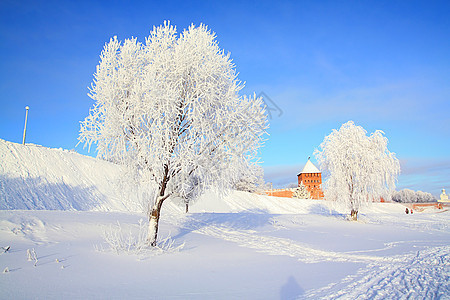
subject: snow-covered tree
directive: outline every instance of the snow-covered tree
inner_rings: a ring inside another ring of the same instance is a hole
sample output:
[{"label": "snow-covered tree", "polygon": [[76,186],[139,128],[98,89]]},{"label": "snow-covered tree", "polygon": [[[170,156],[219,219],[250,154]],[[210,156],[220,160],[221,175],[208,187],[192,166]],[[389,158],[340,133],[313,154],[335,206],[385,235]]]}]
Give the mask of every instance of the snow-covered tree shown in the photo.
[{"label": "snow-covered tree", "polygon": [[296,188],[295,189],[293,194],[293,198],[304,199],[309,199],[311,198],[310,194],[307,189],[305,185],[304,185],[302,181],[299,186]]},{"label": "snow-covered tree", "polygon": [[234,189],[241,191],[252,192],[252,193],[257,191],[264,190],[265,183],[263,178],[264,174],[263,168],[258,165],[254,165],[249,168],[243,169],[240,178],[236,184],[234,185]]},{"label": "snow-covered tree", "polygon": [[168,21],[154,29],[143,44],[133,37],[120,43],[115,36],[104,46],[89,94],[95,103],[88,116],[81,124],[80,141],[91,147],[92,143],[97,143],[98,156],[127,166],[134,170],[149,189],[148,209],[149,225],[148,242],[155,247],[162,203],[171,196],[185,199],[186,203],[200,195],[207,187],[223,192],[237,182],[243,170],[255,164],[255,158],[268,125],[265,107],[261,99],[238,95],[244,84],[238,80],[236,71],[229,54],[220,49],[215,35],[205,25],[191,26],[180,35]]},{"label": "snow-covered tree", "polygon": [[392,193],[395,188],[397,177],[400,171],[400,164],[394,153],[388,151],[387,146],[388,140],[382,131],[378,130],[367,137],[366,132],[361,126],[356,126],[353,121],[349,121],[341,126],[339,130],[334,129],[330,135],[326,136],[320,146],[320,150],[316,149],[314,153],[325,176],[324,189],[325,199],[338,201],[346,204],[351,211],[351,216],[355,221],[357,218],[357,214],[361,206],[383,197],[385,199],[390,199]]},{"label": "snow-covered tree", "polygon": [[417,197],[417,201],[418,203],[435,202],[436,200],[431,193],[425,192],[419,190],[419,191],[416,192]]},{"label": "snow-covered tree", "polygon": [[436,200],[431,193],[424,192],[420,191],[415,191],[408,189],[404,189],[399,191],[394,192],[392,196],[392,200],[395,202],[406,203],[418,203],[435,202]]}]

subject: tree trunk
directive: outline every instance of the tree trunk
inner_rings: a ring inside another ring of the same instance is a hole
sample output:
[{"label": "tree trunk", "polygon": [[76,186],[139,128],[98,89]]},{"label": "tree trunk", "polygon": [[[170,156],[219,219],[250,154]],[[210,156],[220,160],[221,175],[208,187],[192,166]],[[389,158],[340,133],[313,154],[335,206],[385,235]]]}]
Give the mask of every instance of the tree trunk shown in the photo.
[{"label": "tree trunk", "polygon": [[187,201],[185,204],[185,213],[188,213],[189,211],[189,205]]},{"label": "tree trunk", "polygon": [[148,234],[147,243],[152,246],[156,246],[157,237],[158,231],[159,221],[162,204],[170,195],[165,195],[167,196],[158,196],[153,206],[149,215],[149,223]]},{"label": "tree trunk", "polygon": [[156,246],[157,236],[158,231],[160,214],[162,205],[164,201],[171,195],[169,194],[165,195],[166,188],[170,177],[169,174],[169,168],[168,164],[164,164],[164,176],[160,185],[159,193],[150,212],[149,210],[149,221],[148,236],[147,241],[152,247]]}]

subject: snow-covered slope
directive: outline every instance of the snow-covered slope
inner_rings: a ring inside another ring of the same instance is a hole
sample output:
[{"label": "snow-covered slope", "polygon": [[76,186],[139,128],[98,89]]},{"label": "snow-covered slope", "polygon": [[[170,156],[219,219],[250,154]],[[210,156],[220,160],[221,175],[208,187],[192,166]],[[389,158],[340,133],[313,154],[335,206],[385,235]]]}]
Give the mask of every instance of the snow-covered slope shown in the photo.
[{"label": "snow-covered slope", "polygon": [[[128,211],[143,212],[138,195],[142,193],[123,181],[120,173],[125,171],[119,166],[99,159],[81,155],[75,152],[61,149],[52,149],[32,144],[23,145],[6,141],[0,139],[0,209],[59,210],[100,211]],[[344,212],[324,201],[295,199],[272,197],[237,191],[233,191],[223,198],[211,192],[205,194],[190,206],[190,212],[204,212],[227,213],[244,212],[279,214],[301,214],[335,210]],[[405,207],[400,204],[384,204],[372,206],[371,210],[383,212],[403,212]],[[176,213],[184,211],[176,201],[168,200],[163,207],[164,211]]]},{"label": "snow-covered slope", "polygon": [[74,152],[61,149],[52,149],[32,144],[23,145],[6,141],[0,139],[0,209],[67,210],[128,210],[132,207],[127,207],[121,200],[121,194],[118,188],[120,168],[112,163],[81,155]]},{"label": "snow-covered slope", "polygon": [[[123,171],[120,166],[98,159],[81,155],[75,152],[61,149],[50,149],[42,146],[31,144],[23,145],[6,141],[0,139],[0,209],[58,210],[133,211],[141,211],[141,206],[137,205],[138,200],[130,199],[132,193],[125,189],[120,176]],[[190,207],[190,212],[208,212],[225,213],[241,211],[280,214],[307,213],[318,201],[312,201],[272,197],[235,191],[222,198],[211,192],[204,195]],[[173,212],[182,211],[175,203],[166,202],[163,209]]]}]

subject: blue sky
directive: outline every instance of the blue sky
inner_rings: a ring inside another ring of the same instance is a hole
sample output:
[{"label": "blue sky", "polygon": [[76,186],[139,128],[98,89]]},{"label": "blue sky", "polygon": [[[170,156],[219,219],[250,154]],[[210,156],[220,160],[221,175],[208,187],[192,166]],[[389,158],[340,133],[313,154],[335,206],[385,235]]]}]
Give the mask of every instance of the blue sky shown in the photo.
[{"label": "blue sky", "polygon": [[370,132],[381,128],[389,139],[389,149],[397,154],[402,166],[398,187],[424,190],[438,195],[441,188],[450,188],[450,5],[448,1],[153,1],[3,1],[0,6],[0,138],[21,143],[26,105],[30,106],[27,142],[86,153],[81,146],[76,147],[80,121],[86,117],[92,102],[87,94],[103,45],[115,34],[121,40],[134,36],[143,41],[153,26],[169,20],[181,31],[192,23],[205,23],[216,33],[221,47],[230,52],[242,80],[246,82],[245,94],[264,93],[270,106],[281,111],[273,111],[269,139],[261,153],[267,181],[282,186],[296,181],[296,175],[326,135],[350,119]]}]

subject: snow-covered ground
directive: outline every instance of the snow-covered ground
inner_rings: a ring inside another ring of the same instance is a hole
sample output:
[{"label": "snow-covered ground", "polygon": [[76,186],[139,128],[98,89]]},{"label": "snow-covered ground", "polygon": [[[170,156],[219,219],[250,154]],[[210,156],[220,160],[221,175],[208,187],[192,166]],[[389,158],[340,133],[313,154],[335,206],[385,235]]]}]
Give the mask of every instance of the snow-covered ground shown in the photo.
[{"label": "snow-covered ground", "polygon": [[[5,299],[231,299],[337,299],[450,299],[449,275],[450,271],[450,212],[430,209],[407,216],[401,204],[375,204],[362,211],[358,222],[347,221],[343,211],[324,201],[286,199],[234,192],[222,200],[208,193],[190,208],[191,213],[185,214],[173,203],[165,203],[160,229],[160,240],[170,235],[174,244],[166,251],[155,249],[141,251],[137,254],[117,253],[110,250],[104,239],[105,232],[115,232],[118,221],[125,236],[138,234],[139,220],[146,217],[136,209],[136,204],[120,204],[124,193],[117,187],[120,170],[117,166],[68,151],[30,145],[24,146],[0,140],[0,208],[0,247],[10,246],[10,250],[0,254],[0,271],[9,270],[0,275],[0,298]],[[37,261],[28,261],[27,249],[36,253]]]},{"label": "snow-covered ground", "polygon": [[89,157],[80,155],[75,152],[61,149],[50,149],[37,145],[31,144],[23,145],[0,140],[0,209],[22,209],[77,210],[125,210],[129,208],[120,201],[120,187],[119,174],[121,170],[116,165]]}]

